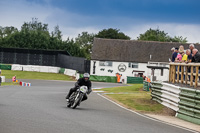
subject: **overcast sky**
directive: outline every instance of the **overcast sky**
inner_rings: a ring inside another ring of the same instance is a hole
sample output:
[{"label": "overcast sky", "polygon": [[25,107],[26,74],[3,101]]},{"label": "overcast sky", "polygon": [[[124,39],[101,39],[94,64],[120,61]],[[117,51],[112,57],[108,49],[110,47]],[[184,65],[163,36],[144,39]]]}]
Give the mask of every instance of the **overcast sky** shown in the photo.
[{"label": "overcast sky", "polygon": [[142,34],[150,28],[163,30],[167,33],[172,37],[176,36],[180,36],[187,37],[188,43],[195,43],[200,42],[200,0],[0,0],[0,26],[12,26],[17,27],[19,30],[24,22],[30,22],[33,18],[37,18],[41,22],[49,25],[49,30],[52,31],[55,26],[58,24],[63,35],[63,39],[67,39],[67,37],[74,38],[78,36],[81,32],[86,31],[90,33],[97,33],[101,30],[111,28],[118,29],[122,32],[131,37],[131,39],[135,39],[141,34]]}]

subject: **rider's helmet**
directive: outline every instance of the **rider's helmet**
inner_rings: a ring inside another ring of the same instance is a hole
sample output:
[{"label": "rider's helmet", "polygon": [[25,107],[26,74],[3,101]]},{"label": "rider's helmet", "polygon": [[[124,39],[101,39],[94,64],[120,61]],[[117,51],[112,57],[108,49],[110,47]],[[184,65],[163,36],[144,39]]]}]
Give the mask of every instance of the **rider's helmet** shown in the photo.
[{"label": "rider's helmet", "polygon": [[87,81],[88,81],[90,77],[89,73],[84,73],[83,76],[84,80]]}]

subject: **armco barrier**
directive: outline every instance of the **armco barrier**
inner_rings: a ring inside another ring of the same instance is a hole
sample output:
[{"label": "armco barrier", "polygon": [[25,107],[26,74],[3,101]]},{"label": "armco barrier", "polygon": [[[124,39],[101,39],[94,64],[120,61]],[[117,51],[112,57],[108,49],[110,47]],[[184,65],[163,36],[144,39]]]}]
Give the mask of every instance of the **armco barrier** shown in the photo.
[{"label": "armco barrier", "polygon": [[141,77],[131,77],[127,76],[127,83],[136,84],[143,84],[143,78]]},{"label": "armco barrier", "polygon": [[65,70],[65,68],[60,68],[59,73],[60,73],[64,74]]},{"label": "armco barrier", "polygon": [[[31,65],[25,65],[13,64],[12,66],[12,70],[25,71],[40,72],[55,73],[59,73],[59,72],[61,68],[57,67],[47,66]],[[62,68],[64,74],[65,69],[63,70]]]},{"label": "armco barrier", "polygon": [[200,91],[195,89],[185,88],[180,88],[181,92],[180,91],[180,96],[179,109],[176,115],[177,117],[194,123],[199,124],[200,124]]},{"label": "armco barrier", "polygon": [[0,69],[5,70],[11,70],[12,65],[11,67],[11,65],[0,64]]},{"label": "armco barrier", "polygon": [[70,76],[76,77],[76,72],[77,74],[76,70],[69,69],[65,69],[64,74]]},{"label": "armco barrier", "polygon": [[143,81],[143,90],[145,91],[149,91],[149,86],[150,88],[149,82],[145,81]]},{"label": "armco barrier", "polygon": [[12,67],[11,71],[12,70],[23,71],[23,69],[22,65],[17,64],[13,64]]},{"label": "armco barrier", "polygon": [[[114,76],[100,76],[94,75],[90,75],[90,79],[91,81],[104,82],[108,82],[117,83],[117,78]],[[80,77],[83,77],[83,74],[80,74]]]},{"label": "armco barrier", "polygon": [[152,91],[151,93],[152,99],[173,110],[176,111],[176,117],[198,124],[200,124],[200,90],[193,89],[187,88],[182,88],[171,84],[160,82],[152,82],[152,88],[151,86]]},{"label": "armco barrier", "polygon": [[162,104],[163,100],[162,102],[161,95],[162,95],[161,90],[162,85],[161,82],[151,82],[152,86],[151,84],[151,88],[152,92],[151,91],[152,100],[156,101]]}]

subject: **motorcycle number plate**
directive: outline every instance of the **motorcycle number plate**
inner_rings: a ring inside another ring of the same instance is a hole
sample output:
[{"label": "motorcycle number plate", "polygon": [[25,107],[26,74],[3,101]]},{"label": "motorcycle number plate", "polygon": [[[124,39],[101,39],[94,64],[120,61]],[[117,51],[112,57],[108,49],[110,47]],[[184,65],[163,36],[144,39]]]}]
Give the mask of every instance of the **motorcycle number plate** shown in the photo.
[{"label": "motorcycle number plate", "polygon": [[80,88],[80,91],[84,93],[86,93],[86,89],[84,88]]}]

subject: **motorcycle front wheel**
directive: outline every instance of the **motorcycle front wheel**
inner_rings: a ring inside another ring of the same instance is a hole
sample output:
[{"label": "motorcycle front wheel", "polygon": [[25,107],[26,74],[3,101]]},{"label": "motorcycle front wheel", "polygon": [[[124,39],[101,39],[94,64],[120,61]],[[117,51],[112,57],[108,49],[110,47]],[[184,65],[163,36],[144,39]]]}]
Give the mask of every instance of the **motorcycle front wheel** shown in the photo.
[{"label": "motorcycle front wheel", "polygon": [[83,94],[81,92],[79,95],[75,100],[72,106],[70,106],[74,109],[78,106],[81,101],[83,97]]}]

